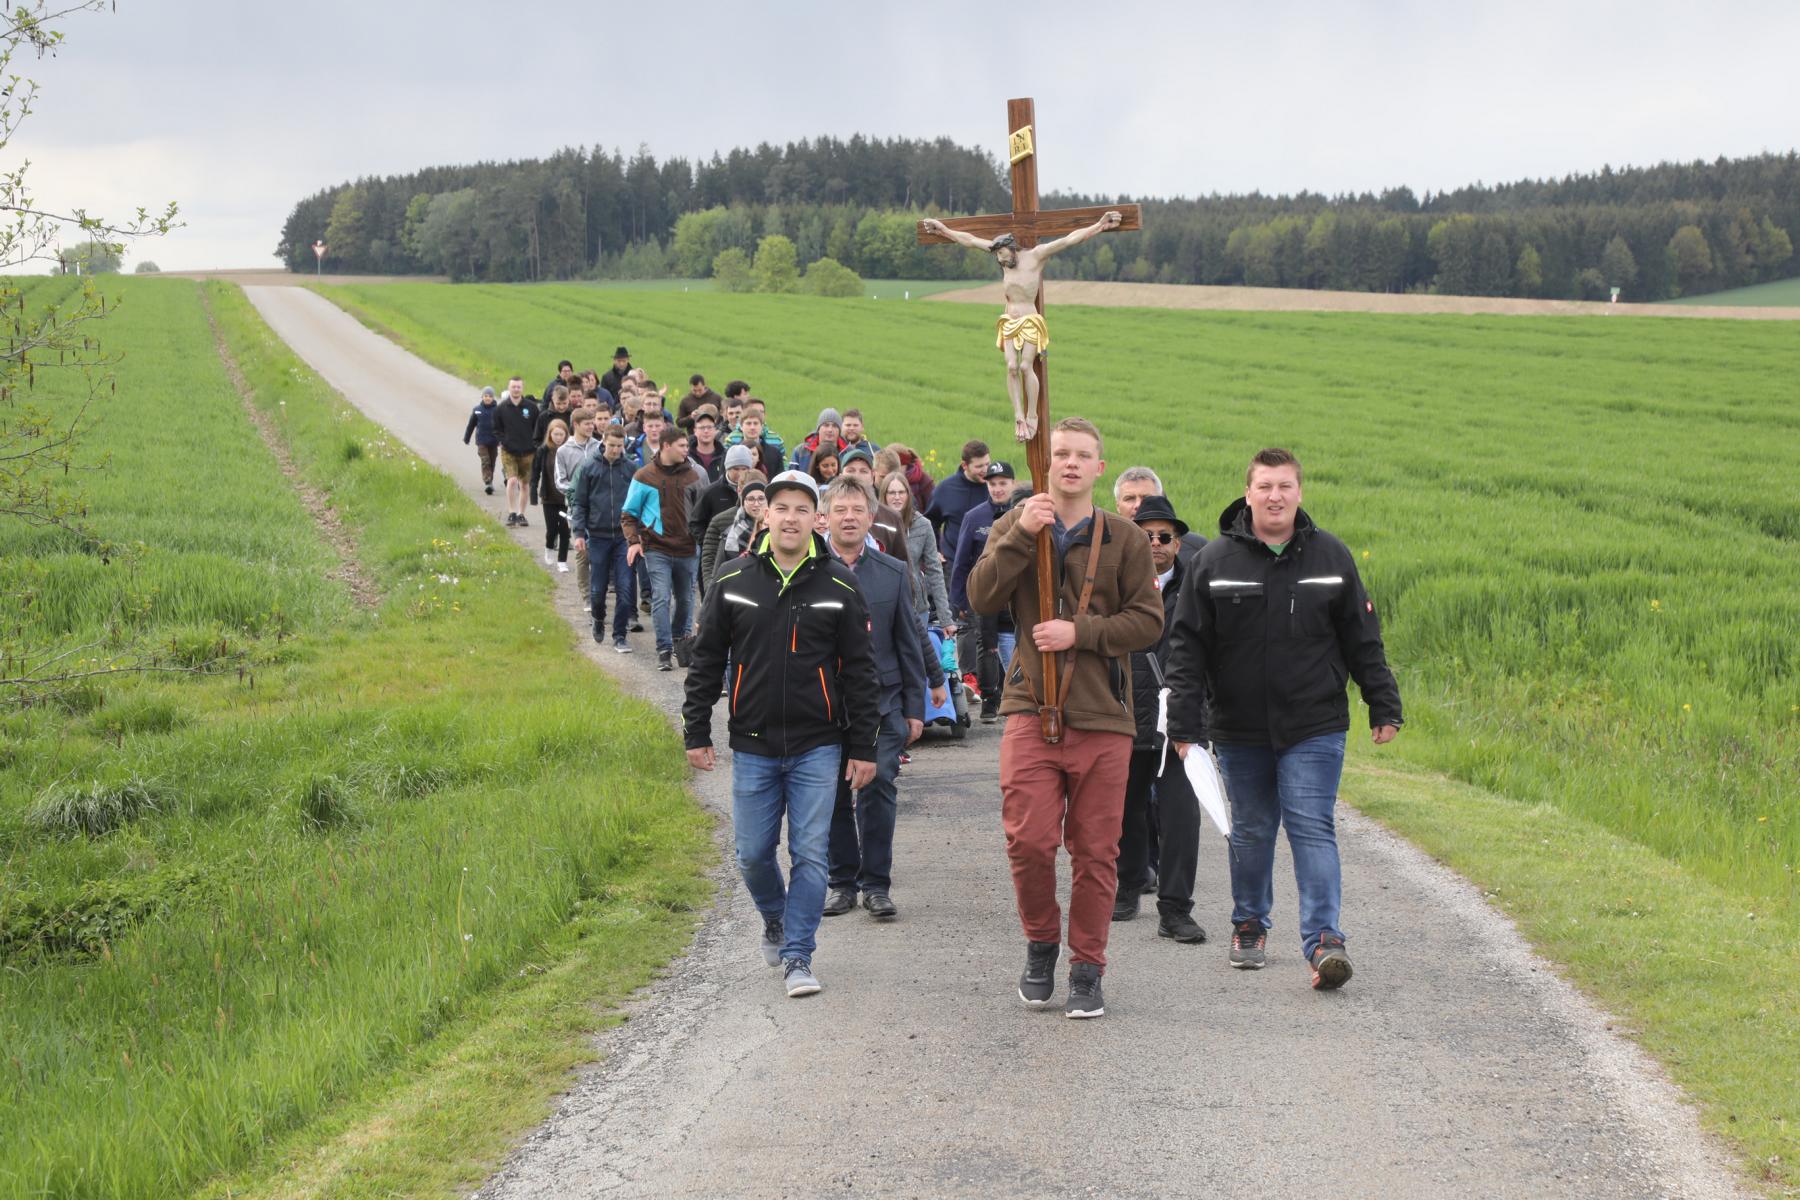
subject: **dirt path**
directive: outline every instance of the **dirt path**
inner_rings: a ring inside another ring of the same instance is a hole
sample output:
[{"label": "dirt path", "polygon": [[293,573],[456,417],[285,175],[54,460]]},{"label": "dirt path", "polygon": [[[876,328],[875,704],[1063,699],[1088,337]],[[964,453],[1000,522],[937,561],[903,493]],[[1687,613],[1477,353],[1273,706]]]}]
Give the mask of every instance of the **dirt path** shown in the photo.
[{"label": "dirt path", "polygon": [[[1614,304],[1575,301],[1322,291],[1297,289],[1146,284],[1053,280],[1046,283],[1048,298],[1059,304],[1111,307],[1147,307],[1204,310],[1344,312],[1423,314],[1709,318],[1753,320],[1800,320],[1800,307]],[[924,298],[933,302],[972,303],[998,307],[1003,303],[999,283],[939,293]]]},{"label": "dirt path", "polygon": [[[925,745],[902,777],[895,892],[902,919],[879,927],[858,913],[825,922],[815,963],[827,990],[814,1000],[786,1001],[755,949],[759,925],[742,887],[731,876],[687,955],[635,1005],[631,1021],[600,1039],[606,1062],[582,1074],[552,1119],[530,1136],[481,1194],[492,1197],[880,1195],[884,1196],[1209,1195],[1708,1197],[1736,1195],[1733,1171],[1653,1067],[1530,951],[1474,889],[1354,813],[1343,813],[1345,888],[1358,976],[1342,994],[1312,993],[1293,941],[1294,887],[1282,867],[1270,969],[1249,976],[1229,970],[1221,941],[1229,910],[1224,844],[1209,826],[1204,835],[1197,915],[1215,941],[1191,948],[1156,938],[1154,918],[1114,926],[1104,1020],[1081,1023],[1023,1009],[1013,991],[1023,955],[999,830],[995,730],[978,726],[966,742]],[[478,488],[474,454],[459,441],[474,388],[408,356],[309,291],[249,288],[249,296],[280,336],[354,403],[450,474],[492,515],[502,508]],[[592,656],[629,688],[675,715],[681,676],[656,674],[649,654]],[[700,802],[728,814],[728,764],[693,783]],[[559,603],[579,629],[582,617],[571,587]],[[536,553],[539,530],[511,533]]]}]

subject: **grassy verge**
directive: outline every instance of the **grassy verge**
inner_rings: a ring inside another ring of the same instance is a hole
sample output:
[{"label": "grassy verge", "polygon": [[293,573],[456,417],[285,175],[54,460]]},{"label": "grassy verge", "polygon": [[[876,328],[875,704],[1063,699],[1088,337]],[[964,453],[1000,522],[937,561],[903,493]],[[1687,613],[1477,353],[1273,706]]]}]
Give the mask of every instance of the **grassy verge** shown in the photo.
[{"label": "grassy verge", "polygon": [[1627,1023],[1629,1031],[1698,1103],[1704,1124],[1737,1147],[1752,1178],[1777,1188],[1800,1190],[1800,979],[1793,970],[1800,946],[1793,924],[1745,908],[1743,900],[1646,848],[1547,804],[1522,804],[1444,778],[1386,770],[1355,754],[1342,793],[1362,812],[1388,825],[1485,890],[1542,953],[1565,966],[1570,977]]},{"label": "grassy verge", "polygon": [[[1640,941],[1599,938],[1580,948],[1523,915],[1528,933],[1630,1021],[1759,1169],[1800,1182],[1799,1084],[1789,1063],[1800,1061],[1793,990],[1779,964],[1800,934],[1800,807],[1793,798],[1800,767],[1800,569],[1791,481],[1800,471],[1792,395],[1793,330],[1771,323],[1207,313],[1067,308],[1057,317],[1056,378],[1105,384],[1058,390],[1060,412],[1093,416],[1106,433],[1110,466],[1146,463],[1160,469],[1177,510],[1202,531],[1231,497],[1251,450],[1285,443],[1307,462],[1307,509],[1358,552],[1408,704],[1408,730],[1383,757],[1444,784],[1447,818],[1435,832],[1422,805],[1370,809],[1509,900],[1586,906],[1601,929],[1613,908],[1672,872],[1704,898],[1714,940],[1744,938],[1775,955],[1721,968],[1697,987],[1689,964],[1645,945],[1691,946],[1701,930],[1676,906],[1627,907]],[[360,318],[469,380],[538,375],[559,358],[603,355],[620,340],[664,383],[695,371],[750,380],[791,444],[824,405],[860,406],[876,441],[902,440],[946,465],[965,437],[1007,444],[992,338],[955,306],[840,305],[801,297],[612,295],[594,289],[394,286],[323,289]],[[1545,826],[1592,832],[1583,858],[1559,855],[1555,835],[1528,876],[1490,835],[1488,802],[1539,814]],[[1714,1053],[1728,1025],[1734,1046],[1766,1046],[1768,1063],[1737,1069]]]},{"label": "grassy verge", "polygon": [[[139,585],[72,549],[5,531],[5,567],[26,559],[121,600],[10,613],[21,635],[121,645],[200,635],[242,639],[253,665],[243,678],[107,683],[71,703],[8,712],[0,721],[0,1074],[0,1194],[178,1196],[217,1176],[268,1187],[291,1162],[320,1162],[320,1137],[358,1146],[354,1163],[318,1175],[325,1192],[434,1190],[479,1177],[514,1131],[541,1115],[567,1064],[587,1055],[594,1007],[639,984],[682,943],[705,896],[706,824],[685,796],[675,740],[580,657],[550,604],[548,584],[453,487],[340,401],[267,333],[234,286],[208,289],[223,333],[305,480],[330,496],[384,599],[362,610],[330,578],[331,554],[252,432],[215,353],[196,287],[173,281],[120,281],[126,304],[107,335],[129,352],[93,450],[113,450],[114,467],[95,481],[95,517],[109,536],[143,538]],[[111,832],[85,832],[66,812],[107,812]]]}]

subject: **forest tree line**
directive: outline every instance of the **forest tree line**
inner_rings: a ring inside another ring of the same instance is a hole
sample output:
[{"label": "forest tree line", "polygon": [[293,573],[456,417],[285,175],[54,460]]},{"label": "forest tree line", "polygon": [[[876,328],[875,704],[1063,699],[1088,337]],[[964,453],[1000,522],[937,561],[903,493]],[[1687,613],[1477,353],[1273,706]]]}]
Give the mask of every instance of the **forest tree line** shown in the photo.
[{"label": "forest tree line", "polygon": [[[300,201],[287,221],[278,252],[292,270],[312,269],[311,242],[323,237],[331,269],[348,272],[444,274],[459,280],[708,277],[719,254],[734,248],[752,256],[762,238],[778,235],[793,241],[799,270],[826,256],[868,278],[988,278],[993,265],[978,252],[915,245],[914,224],[920,217],[1007,209],[1007,176],[990,155],[949,142],[857,137],[738,149],[705,162],[569,149],[545,159],[439,168],[341,184]],[[1095,240],[1056,259],[1052,273],[1066,278],[1601,300],[1615,286],[1628,301],[1691,295],[1800,274],[1800,153],[1573,174],[1560,180],[1470,186],[1421,198],[1405,187],[1358,195],[1226,196],[1143,200],[1144,230]],[[1122,202],[1130,197],[1052,195],[1043,206]]]}]

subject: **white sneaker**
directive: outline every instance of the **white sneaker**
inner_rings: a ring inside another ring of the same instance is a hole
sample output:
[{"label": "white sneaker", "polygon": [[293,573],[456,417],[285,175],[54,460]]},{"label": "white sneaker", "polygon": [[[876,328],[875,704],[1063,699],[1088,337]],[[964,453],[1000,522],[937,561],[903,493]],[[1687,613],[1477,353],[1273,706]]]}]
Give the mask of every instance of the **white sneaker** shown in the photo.
[{"label": "white sneaker", "polygon": [[543,560],[546,566],[551,564],[555,561],[555,557],[552,551],[546,549],[544,552]]},{"label": "white sneaker", "polygon": [[566,562],[559,562],[557,565],[557,572],[560,574],[566,574],[571,570]]}]

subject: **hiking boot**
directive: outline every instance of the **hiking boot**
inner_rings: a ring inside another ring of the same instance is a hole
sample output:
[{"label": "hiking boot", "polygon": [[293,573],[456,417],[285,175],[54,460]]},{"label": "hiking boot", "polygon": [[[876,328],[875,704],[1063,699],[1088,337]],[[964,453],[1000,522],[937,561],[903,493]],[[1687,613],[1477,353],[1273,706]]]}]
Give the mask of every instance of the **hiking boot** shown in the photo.
[{"label": "hiking boot", "polygon": [[627,654],[632,653],[634,649],[625,638],[620,637],[614,639],[613,647],[618,654]]},{"label": "hiking boot", "polygon": [[862,905],[876,920],[885,921],[894,919],[897,915],[897,908],[886,892],[867,892],[862,899]]},{"label": "hiking boot", "polygon": [[1250,920],[1234,926],[1229,958],[1230,964],[1233,968],[1253,970],[1266,966],[1265,946],[1267,931],[1260,921]]},{"label": "hiking boot", "polygon": [[808,960],[801,958],[786,958],[782,963],[787,996],[795,998],[818,993],[822,990],[821,984],[813,974]]},{"label": "hiking boot", "polygon": [[847,887],[834,887],[830,891],[823,908],[823,915],[828,917],[846,914],[856,906],[857,896],[855,889]]},{"label": "hiking boot", "polygon": [[1044,943],[1028,942],[1027,962],[1019,983],[1018,992],[1020,998],[1028,1007],[1041,1009],[1047,1006],[1053,996],[1055,969],[1061,943],[1054,942]]},{"label": "hiking boot", "polygon": [[1322,936],[1311,957],[1312,971],[1311,986],[1317,990],[1334,990],[1342,987],[1351,977],[1353,973],[1351,964],[1346,952],[1343,939],[1335,934],[1327,933]]},{"label": "hiking boot", "polygon": [[784,926],[782,917],[765,917],[760,944],[760,949],[766,963],[771,967],[779,966],[781,962],[781,952],[785,944]]},{"label": "hiking boot", "polygon": [[1076,962],[1071,964],[1069,984],[1069,994],[1065,1008],[1065,1016],[1072,1019],[1084,1019],[1102,1017],[1105,1012],[1102,993],[1100,968],[1096,964]]},{"label": "hiking boot", "polygon": [[658,652],[658,670],[664,672],[668,672],[674,669],[673,657],[670,651],[665,650]]},{"label": "hiking boot", "polygon": [[1139,915],[1141,898],[1141,893],[1135,889],[1128,888],[1117,894],[1111,917],[1112,922],[1131,921]]},{"label": "hiking boot", "polygon": [[1192,944],[1204,943],[1207,939],[1206,931],[1187,914],[1162,914],[1159,919],[1158,928],[1158,935],[1181,943]]},{"label": "hiking boot", "polygon": [[677,663],[684,669],[690,666],[694,637],[690,635],[676,640],[674,644],[674,652]]}]

